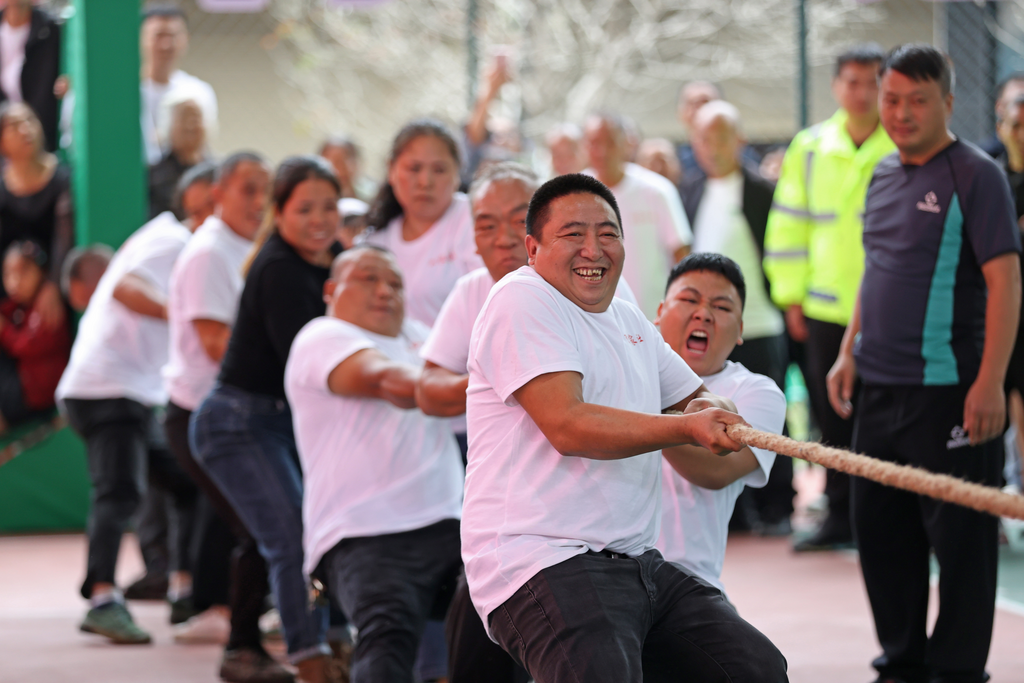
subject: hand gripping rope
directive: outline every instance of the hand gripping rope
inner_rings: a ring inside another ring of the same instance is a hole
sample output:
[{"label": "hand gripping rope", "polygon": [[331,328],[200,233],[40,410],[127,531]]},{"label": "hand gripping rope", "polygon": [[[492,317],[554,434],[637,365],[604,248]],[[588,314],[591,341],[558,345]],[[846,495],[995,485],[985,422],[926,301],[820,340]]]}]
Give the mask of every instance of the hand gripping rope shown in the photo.
[{"label": "hand gripping rope", "polygon": [[727,434],[739,443],[818,464],[825,467],[894,487],[1002,517],[1024,520],[1024,497],[1005,493],[998,489],[962,480],[948,475],[934,473],[918,468],[889,462],[813,442],[799,442],[784,436],[760,431],[748,426],[736,424],[727,426]]}]

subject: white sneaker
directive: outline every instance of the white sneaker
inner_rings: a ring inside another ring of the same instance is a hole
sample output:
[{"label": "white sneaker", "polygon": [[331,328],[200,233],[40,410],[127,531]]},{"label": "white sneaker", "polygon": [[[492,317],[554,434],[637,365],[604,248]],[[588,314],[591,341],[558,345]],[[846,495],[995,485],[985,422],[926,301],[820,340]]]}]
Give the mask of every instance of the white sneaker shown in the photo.
[{"label": "white sneaker", "polygon": [[230,635],[230,610],[224,606],[214,606],[174,627],[173,632],[173,641],[180,644],[213,644],[226,645]]}]

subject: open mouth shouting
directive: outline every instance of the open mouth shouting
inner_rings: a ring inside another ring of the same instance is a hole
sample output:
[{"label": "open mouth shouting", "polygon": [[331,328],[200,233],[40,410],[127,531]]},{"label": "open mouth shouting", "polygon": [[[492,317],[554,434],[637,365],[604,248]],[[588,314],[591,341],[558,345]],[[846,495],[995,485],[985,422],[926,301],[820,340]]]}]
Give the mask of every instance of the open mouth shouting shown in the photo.
[{"label": "open mouth shouting", "polygon": [[686,350],[697,356],[702,356],[707,352],[709,344],[709,337],[706,331],[697,329],[692,331],[686,340]]},{"label": "open mouth shouting", "polygon": [[587,282],[597,283],[601,281],[607,271],[607,268],[574,268],[573,273]]}]

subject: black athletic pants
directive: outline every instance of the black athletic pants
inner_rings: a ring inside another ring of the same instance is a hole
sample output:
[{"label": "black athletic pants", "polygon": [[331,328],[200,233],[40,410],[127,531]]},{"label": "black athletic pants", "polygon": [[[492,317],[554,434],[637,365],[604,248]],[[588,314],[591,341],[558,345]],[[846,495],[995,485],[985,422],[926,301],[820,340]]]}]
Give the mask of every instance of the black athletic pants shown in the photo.
[{"label": "black athletic pants", "polygon": [[[827,375],[836,361],[846,328],[840,325],[807,318],[808,336],[806,344],[807,376],[805,377],[811,406],[820,429],[822,443],[839,448],[850,448],[853,432],[853,419],[843,419],[833,409],[828,399],[826,381]],[[826,473],[825,491],[829,499],[829,523],[849,527],[850,489],[850,476],[830,469]]]},{"label": "black athletic pants", "polygon": [[[894,677],[909,683],[980,683],[986,679],[984,670],[991,639],[995,607],[998,549],[998,520],[992,516],[858,478],[852,478],[853,526],[860,554],[860,562],[883,654],[872,663],[883,677]],[[962,432],[963,408],[968,386],[930,387],[899,386],[895,387],[863,386],[860,392],[853,447],[869,455],[992,486],[1000,484],[1004,444],[999,437],[978,447],[971,447]],[[939,567],[939,613],[931,637],[926,634],[929,592],[930,551],[934,551]]]},{"label": "black athletic pants", "polygon": [[228,604],[231,610],[231,632],[227,649],[260,648],[261,636],[258,621],[263,610],[264,600],[269,590],[266,565],[254,541],[231,505],[195,459],[189,446],[188,431],[191,412],[171,402],[167,407],[165,423],[168,444],[181,466],[192,478],[203,494],[196,526],[193,597],[197,609],[205,609],[214,604]]},{"label": "black athletic pants", "polygon": [[114,583],[116,564],[122,536],[146,489],[146,478],[172,495],[176,514],[171,527],[172,569],[188,570],[188,544],[198,490],[168,451],[156,422],[153,409],[129,398],[91,399],[67,399],[63,401],[69,424],[85,441],[89,472],[92,485],[92,503],[87,530],[89,545],[86,577],[81,588],[82,597],[90,598],[95,583]]}]

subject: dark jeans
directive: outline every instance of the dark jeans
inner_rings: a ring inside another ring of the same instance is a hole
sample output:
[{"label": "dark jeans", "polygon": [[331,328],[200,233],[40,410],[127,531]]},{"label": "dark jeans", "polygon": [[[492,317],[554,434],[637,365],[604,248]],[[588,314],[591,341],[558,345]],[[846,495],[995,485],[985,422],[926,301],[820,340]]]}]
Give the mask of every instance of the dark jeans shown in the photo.
[{"label": "dark jeans", "polygon": [[[840,325],[807,318],[808,338],[806,343],[807,363],[806,383],[811,406],[820,429],[823,443],[840,448],[850,448],[853,432],[853,419],[843,419],[833,410],[827,396],[826,378],[837,358],[846,327]],[[826,484],[825,491],[829,500],[829,525],[838,525],[844,529],[849,526],[850,504],[850,476],[828,468],[826,472]]]},{"label": "dark jeans", "polygon": [[192,413],[173,403],[168,404],[165,419],[165,427],[168,445],[184,471],[193,479],[201,491],[193,541],[193,601],[196,609],[203,610],[215,604],[227,604],[231,611],[231,632],[227,649],[260,647],[261,634],[258,622],[269,590],[266,565],[255,542],[230,504],[193,456],[188,440],[189,423]]},{"label": "dark jeans", "polygon": [[[748,526],[757,521],[770,524],[777,523],[790,517],[794,510],[793,501],[796,492],[792,485],[793,473],[792,459],[786,456],[777,456],[771,470],[767,484],[760,488],[745,487],[736,505],[737,513],[748,515]],[[785,391],[785,377],[788,364],[788,352],[786,335],[782,334],[777,336],[745,340],[744,344],[736,346],[728,359],[740,363],[752,372],[770,377],[781,390]]]},{"label": "dark jeans", "polygon": [[[998,553],[998,518],[859,478],[852,479],[853,527],[859,550],[861,566],[883,654],[873,664],[884,677],[895,677],[910,683],[980,683],[987,679],[984,671],[991,639],[995,606]],[[1001,437],[977,447],[965,446],[953,431],[961,426],[967,386],[935,387],[891,387],[865,386],[861,389],[854,438],[854,449],[880,459],[910,465],[995,487],[1001,480],[1003,444]],[[927,616],[930,587],[930,551],[934,551],[939,567],[939,614],[930,638],[927,633]]]},{"label": "dark jeans", "polygon": [[329,591],[358,631],[351,667],[351,683],[386,681],[390,683],[411,683],[419,642],[428,619],[443,619],[452,597],[461,568],[459,520],[445,520],[427,527],[401,533],[343,539],[324,558]]},{"label": "dark jeans", "polygon": [[289,406],[283,399],[253,394],[237,388],[218,384],[193,414],[190,425],[190,440],[193,454],[255,539],[267,565],[270,583],[281,618],[290,661],[295,663],[330,651],[326,643],[327,609],[311,608],[303,568],[302,483]]},{"label": "dark jeans", "polygon": [[491,683],[527,683],[529,676],[505,651],[488,637],[483,624],[472,603],[464,574],[459,577],[456,593],[451,603],[446,621],[446,637],[449,653],[448,683],[476,683],[480,681]]},{"label": "dark jeans", "polygon": [[95,583],[114,583],[116,563],[122,536],[146,489],[147,472],[150,481],[167,491],[173,497],[175,514],[170,527],[171,568],[187,570],[187,549],[198,490],[167,450],[151,408],[128,398],[100,399],[68,399],[63,401],[69,424],[85,441],[92,491],[92,503],[87,530],[89,545],[86,577],[81,588],[82,597],[90,598]]},{"label": "dark jeans", "polygon": [[785,658],[763,634],[739,617],[722,592],[664,560],[658,551],[653,550],[634,558],[608,553],[586,553],[540,571],[489,616],[491,633],[502,646],[529,671],[537,683],[603,683],[700,681],[706,683],[787,682]]}]

